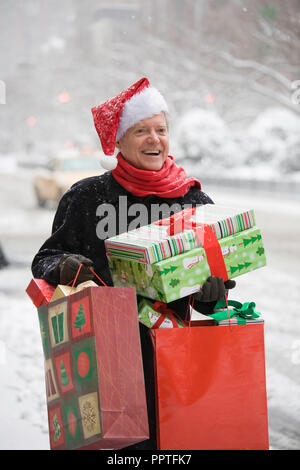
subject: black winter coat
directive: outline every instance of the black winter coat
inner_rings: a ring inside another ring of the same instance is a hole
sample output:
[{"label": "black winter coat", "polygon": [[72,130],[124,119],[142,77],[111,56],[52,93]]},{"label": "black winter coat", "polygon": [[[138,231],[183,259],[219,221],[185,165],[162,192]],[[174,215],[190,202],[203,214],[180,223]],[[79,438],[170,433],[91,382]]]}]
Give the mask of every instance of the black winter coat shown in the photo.
[{"label": "black winter coat", "polygon": [[[214,202],[205,193],[195,187],[191,187],[186,195],[175,198],[162,198],[152,195],[143,198],[132,195],[115,180],[110,170],[102,175],[84,179],[74,184],[62,198],[59,204],[53,223],[52,234],[44,243],[34,258],[32,264],[32,272],[34,277],[43,279],[54,285],[59,284],[59,272],[55,268],[58,262],[64,254],[80,254],[92,260],[94,264],[94,270],[103,280],[108,285],[113,286],[106,256],[104,240],[99,238],[99,229],[102,219],[102,229],[104,220],[109,221],[108,236],[112,236],[127,231],[128,227],[138,216],[134,204],[142,204],[146,207],[148,216],[147,224],[169,216],[170,212],[164,205],[172,206],[176,204],[177,212],[187,205],[195,206]],[[132,449],[156,449],[156,438],[154,388],[153,353],[149,335],[146,327],[140,324],[140,331],[150,430],[150,439],[129,448]],[[185,317],[188,299],[184,297],[167,305],[174,310],[183,318]],[[207,303],[194,301],[194,308],[203,313],[210,313],[215,303]],[[124,220],[124,212],[125,204],[129,213],[133,214],[127,216],[127,223],[120,227],[119,208],[122,213],[121,219]],[[151,208],[154,204],[162,206],[159,215],[151,213]],[[111,207],[107,207],[107,212],[103,212],[103,204],[112,205],[115,209],[115,217]],[[101,283],[96,278],[95,283]]]}]

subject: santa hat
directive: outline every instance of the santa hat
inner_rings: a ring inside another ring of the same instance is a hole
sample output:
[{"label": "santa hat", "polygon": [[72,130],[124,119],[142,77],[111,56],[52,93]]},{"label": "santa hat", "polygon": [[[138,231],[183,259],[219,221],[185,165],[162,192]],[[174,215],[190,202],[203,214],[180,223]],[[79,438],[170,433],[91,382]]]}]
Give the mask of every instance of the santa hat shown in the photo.
[{"label": "santa hat", "polygon": [[168,111],[167,105],[163,97],[157,89],[151,86],[147,78],[143,78],[125,90],[115,97],[96,107],[92,108],[93,117],[96,130],[99,136],[104,154],[111,158],[104,158],[100,165],[107,169],[112,169],[116,167],[117,163],[117,159],[113,156],[115,149],[115,144],[123,137],[127,130],[142,120],[159,113]]}]

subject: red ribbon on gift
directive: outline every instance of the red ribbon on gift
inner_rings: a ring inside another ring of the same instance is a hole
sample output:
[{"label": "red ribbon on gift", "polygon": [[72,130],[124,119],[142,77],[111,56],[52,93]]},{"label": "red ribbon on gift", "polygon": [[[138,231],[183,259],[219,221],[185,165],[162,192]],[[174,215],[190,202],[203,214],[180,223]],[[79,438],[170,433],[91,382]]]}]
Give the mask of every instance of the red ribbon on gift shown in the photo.
[{"label": "red ribbon on gift", "polygon": [[175,318],[175,313],[173,310],[169,309],[165,303],[158,301],[156,301],[152,306],[152,307],[156,312],[161,313],[161,315],[155,323],[153,324],[152,329],[159,328],[163,322],[168,316],[172,323],[174,328],[178,328],[178,324]]},{"label": "red ribbon on gift", "polygon": [[168,219],[164,219],[158,222],[161,225],[169,225],[167,232],[170,236],[181,232],[186,229],[192,229],[195,233],[198,240],[204,248],[212,276],[218,277],[222,277],[224,281],[228,280],[228,275],[221,249],[219,242],[214,232],[208,224],[200,223],[190,220],[192,215],[196,212],[196,207],[186,209],[174,214]]}]

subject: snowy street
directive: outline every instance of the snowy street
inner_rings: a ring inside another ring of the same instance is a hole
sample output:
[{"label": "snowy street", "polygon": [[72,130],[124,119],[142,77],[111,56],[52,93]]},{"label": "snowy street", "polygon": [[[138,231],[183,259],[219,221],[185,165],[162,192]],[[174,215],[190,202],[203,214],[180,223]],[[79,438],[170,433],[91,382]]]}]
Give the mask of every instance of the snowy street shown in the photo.
[{"label": "snowy street", "polygon": [[[0,450],[50,450],[42,341],[36,308],[25,291],[32,278],[31,265],[33,258],[50,234],[55,213],[55,205],[42,208],[47,196],[36,183],[39,205],[33,187],[34,172],[40,173],[41,178],[55,177],[57,185],[47,179],[45,186],[54,199],[73,183],[73,170],[88,171],[86,157],[96,157],[100,163],[113,166],[112,152],[123,152],[124,160],[134,160],[123,175],[145,190],[157,181],[154,170],[145,183],[135,172],[152,161],[156,164],[169,154],[185,169],[187,176],[199,179],[203,190],[215,203],[254,211],[257,226],[260,231],[268,265],[236,278],[237,285],[229,294],[229,299],[244,302],[254,302],[264,320],[269,436],[271,450],[300,450],[300,153],[300,67],[299,63],[300,25],[299,0],[267,2],[260,0],[227,1],[139,0],[82,1],[78,0],[15,0],[13,9],[10,0],[0,0],[1,69],[0,74],[0,426]],[[125,151],[121,139],[139,120],[154,119],[145,123],[145,129],[159,130],[160,146],[144,141],[148,133],[131,134],[139,152]],[[169,171],[160,189],[165,192],[170,183],[177,194],[182,193],[179,178],[182,172]],[[131,113],[124,110],[144,91],[150,92],[148,104],[141,104],[141,114],[133,108]],[[238,272],[251,265],[239,259],[238,265],[227,267]],[[231,256],[239,247],[223,246],[223,256]],[[166,119],[157,128],[153,124],[163,110]],[[72,155],[82,157],[71,165],[63,159]],[[178,279],[170,279],[170,286],[183,288]],[[87,247],[92,248],[91,235],[85,235]],[[243,241],[244,247],[252,248],[253,239]],[[94,223],[86,223],[83,229],[89,229]],[[131,114],[135,122],[123,118]],[[109,200],[113,196],[105,184]],[[256,252],[260,256],[264,249],[260,246]],[[224,355],[220,356],[226,372]],[[248,385],[254,398],[255,390]],[[195,266],[197,259],[187,266]]]},{"label": "snowy street", "polygon": [[[37,209],[29,170],[18,169],[18,174],[11,172],[0,174],[0,242],[10,265],[0,270],[0,384],[1,392],[0,415],[0,449],[49,449],[47,416],[45,394],[43,353],[36,309],[27,296],[25,290],[31,278],[30,266],[33,256],[50,233],[55,209]],[[237,285],[230,297],[235,300],[256,302],[256,311],[261,312],[265,320],[265,337],[270,449],[300,449],[300,332],[299,299],[300,259],[299,250],[300,228],[300,192],[292,194],[235,189],[209,186],[202,181],[204,191],[217,203],[255,209],[257,226],[261,229],[267,258],[267,267],[237,278]]]}]

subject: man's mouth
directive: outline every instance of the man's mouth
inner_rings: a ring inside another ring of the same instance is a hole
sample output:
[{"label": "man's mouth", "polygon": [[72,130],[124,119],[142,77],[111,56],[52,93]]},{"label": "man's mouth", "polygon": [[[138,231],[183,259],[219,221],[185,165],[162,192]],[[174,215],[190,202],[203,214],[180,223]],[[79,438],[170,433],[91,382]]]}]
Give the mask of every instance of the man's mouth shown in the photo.
[{"label": "man's mouth", "polygon": [[159,155],[161,151],[159,150],[146,150],[141,152],[144,153],[142,154],[153,156],[157,156]]}]

